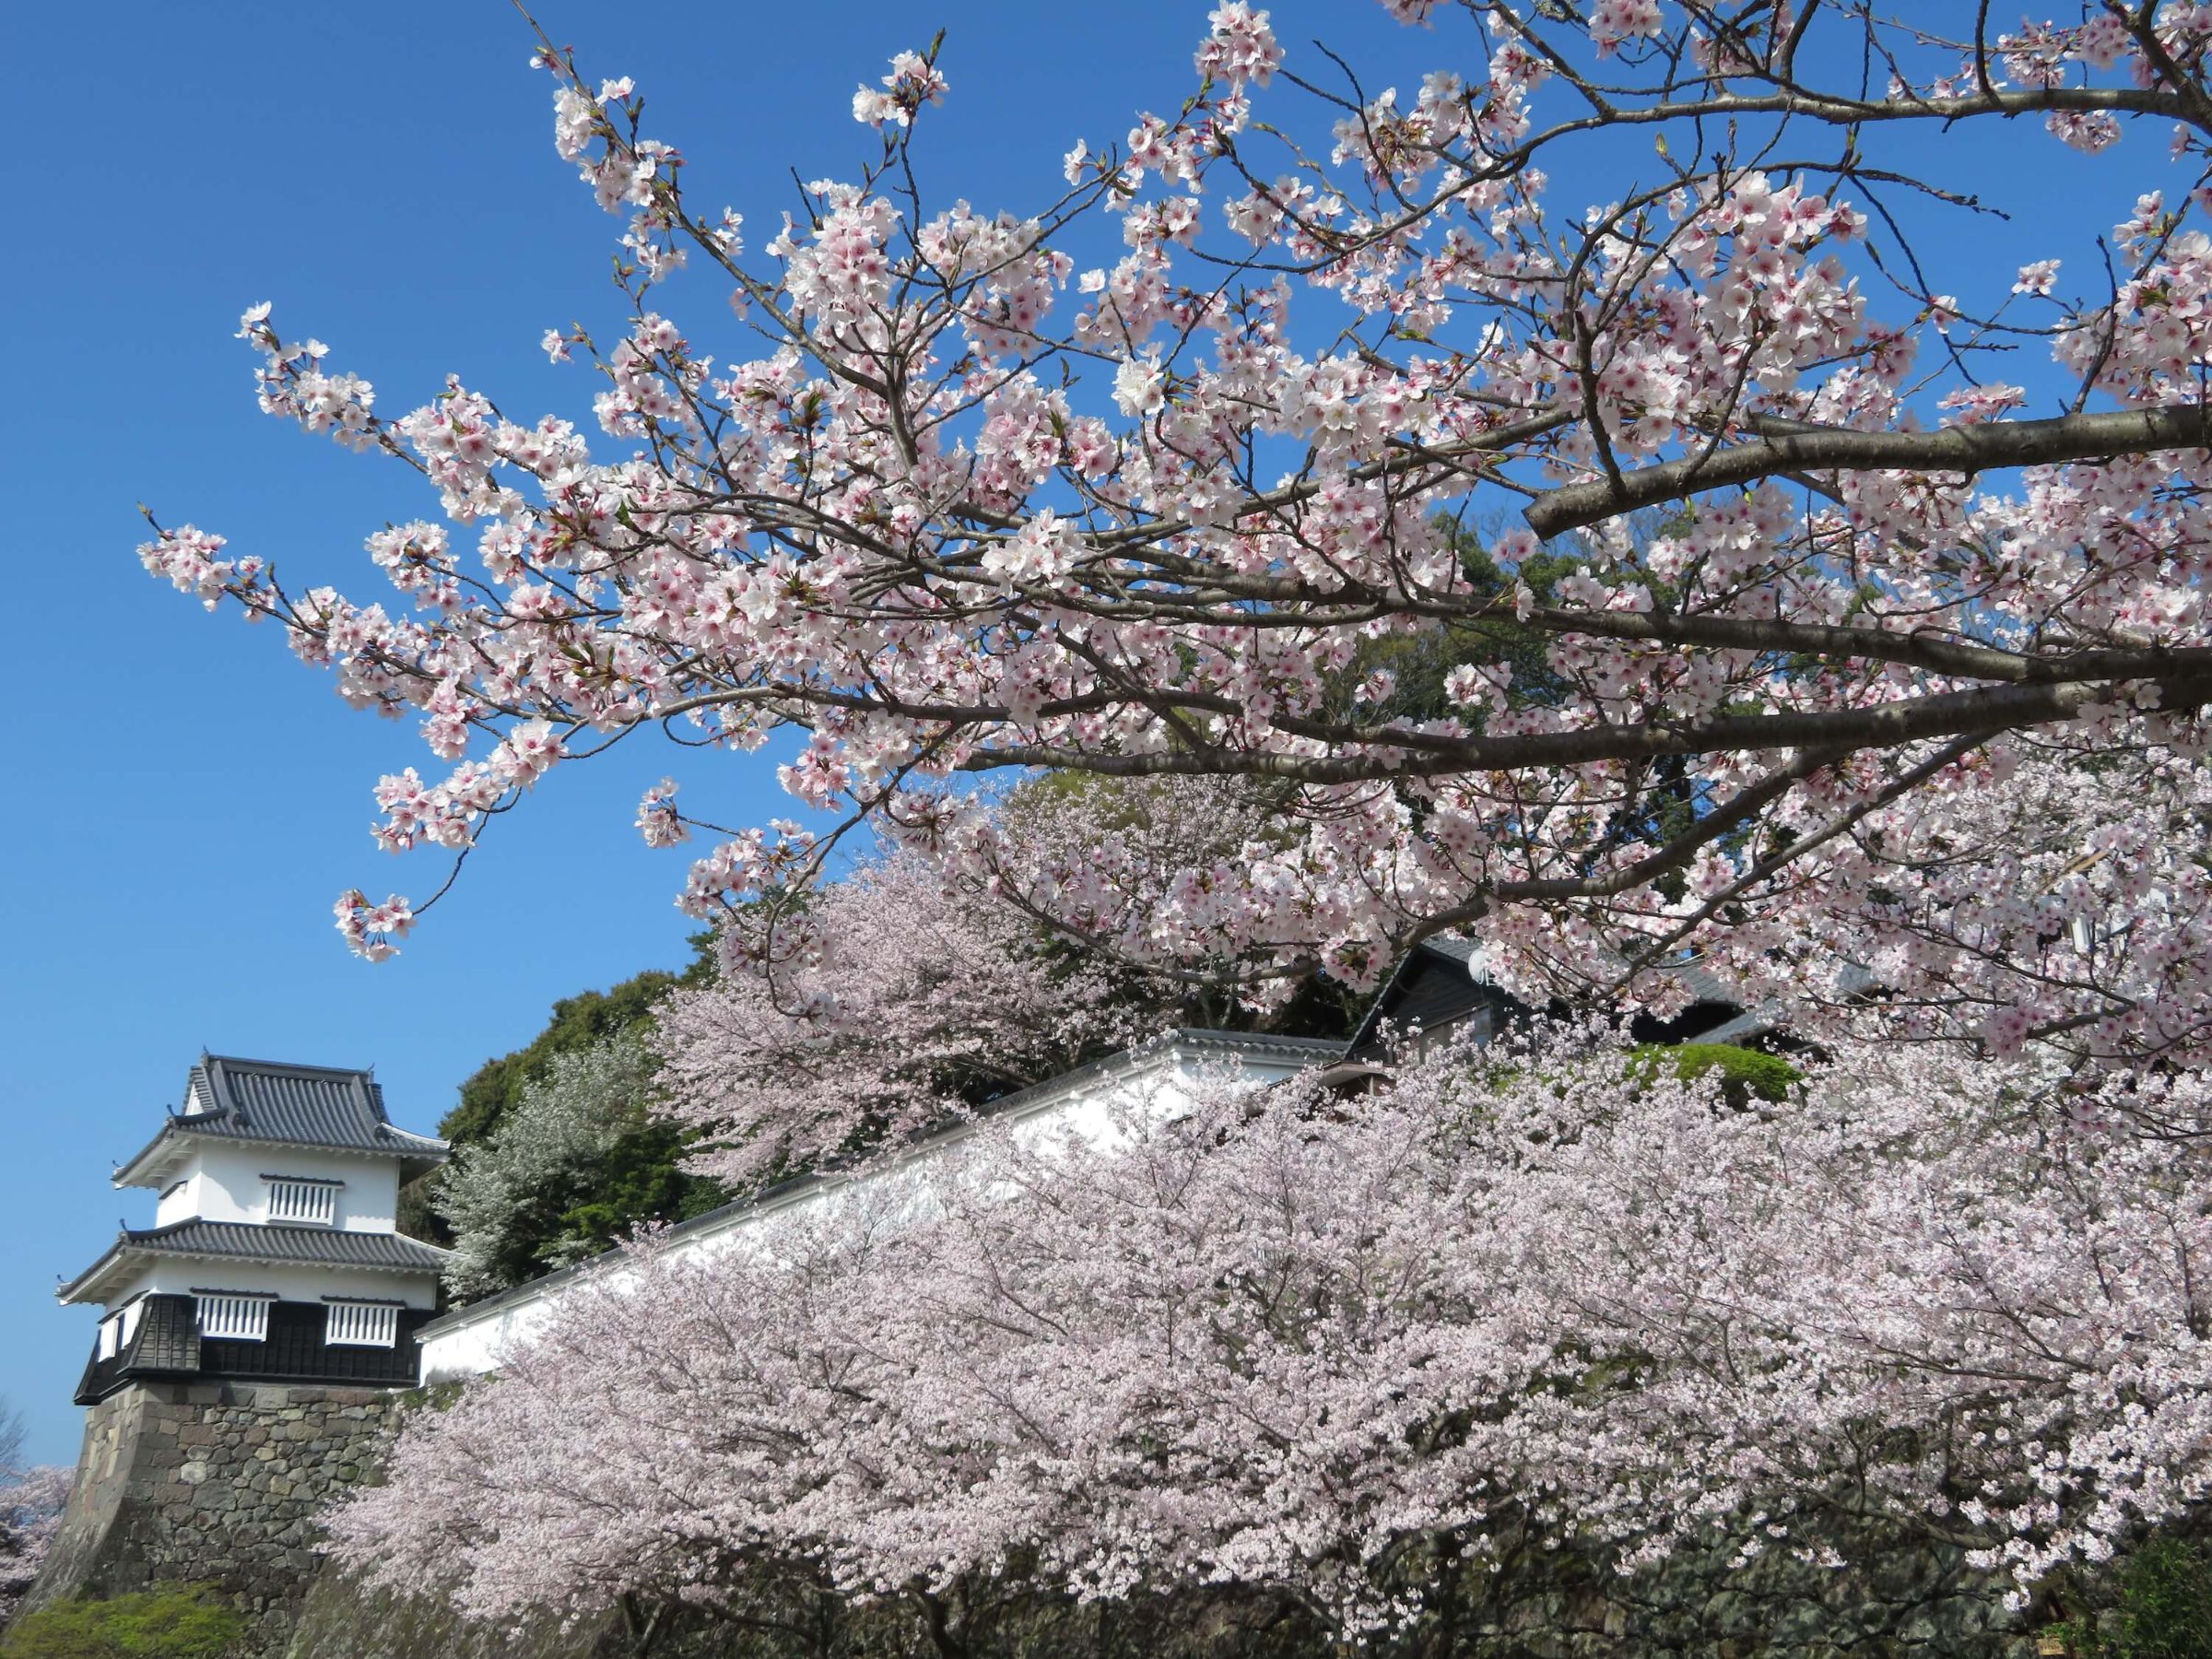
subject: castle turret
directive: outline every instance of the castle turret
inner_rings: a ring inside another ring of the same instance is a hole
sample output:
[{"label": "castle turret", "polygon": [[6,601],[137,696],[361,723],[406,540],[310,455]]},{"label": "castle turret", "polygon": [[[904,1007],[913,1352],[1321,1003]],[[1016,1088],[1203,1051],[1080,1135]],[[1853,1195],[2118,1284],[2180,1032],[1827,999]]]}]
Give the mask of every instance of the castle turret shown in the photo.
[{"label": "castle turret", "polygon": [[397,1231],[399,1187],[446,1159],[447,1143],[396,1128],[386,1118],[380,1087],[368,1072],[206,1055],[189,1073],[183,1108],[112,1175],[116,1187],[149,1187],[159,1194],[154,1227],[123,1231],[105,1255],[56,1292],[63,1303],[99,1303],[104,1313],[76,1401],[89,1406],[133,1380],[196,1378],[412,1386],[419,1372],[414,1332],[434,1315],[444,1252]]}]

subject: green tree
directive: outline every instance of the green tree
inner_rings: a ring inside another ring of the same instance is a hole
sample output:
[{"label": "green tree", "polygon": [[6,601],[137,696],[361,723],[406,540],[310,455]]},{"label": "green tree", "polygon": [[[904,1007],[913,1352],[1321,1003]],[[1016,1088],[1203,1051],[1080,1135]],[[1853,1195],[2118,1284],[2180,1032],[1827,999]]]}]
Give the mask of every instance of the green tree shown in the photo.
[{"label": "green tree", "polygon": [[2124,1559],[2100,1587],[2114,1603],[2096,1616],[2052,1627],[2051,1632],[2080,1659],[2206,1659],[2212,1654],[2212,1551],[2203,1540],[2178,1530],[2154,1533]]},{"label": "green tree", "polygon": [[[649,970],[602,991],[589,990],[555,1001],[545,1027],[522,1048],[486,1061],[461,1084],[457,1101],[440,1122],[439,1132],[458,1149],[489,1141],[532,1085],[543,1081],[557,1056],[581,1054],[618,1037],[641,1032],[650,1024],[656,1003],[672,988],[712,977],[713,936],[704,933],[693,936],[694,960],[680,972]],[[590,1205],[595,1200],[588,1179],[547,1213],[549,1224],[524,1241],[522,1260],[543,1264],[540,1249],[560,1242],[610,1241],[636,1219],[681,1216],[719,1203],[719,1191],[679,1173],[675,1157],[645,1125],[639,1126],[644,1139],[620,1147],[617,1161],[624,1186],[634,1193],[648,1184],[671,1198],[671,1206],[623,1211],[624,1220],[603,1230],[579,1231],[557,1222],[570,1204]],[[400,1230],[448,1246],[454,1239],[439,1201],[448,1173],[441,1169],[410,1184],[400,1195]],[[643,1181],[641,1167],[659,1153],[666,1154],[652,1182]],[[603,1218],[615,1211],[594,1211]]]},{"label": "green tree", "polygon": [[641,1220],[682,1218],[723,1201],[722,1188],[677,1167],[691,1144],[683,1131],[650,1113],[657,1065],[640,1032],[633,1029],[577,1052],[555,1052],[487,1136],[463,1145],[441,1175],[432,1201],[452,1230],[455,1255],[447,1271],[448,1288],[462,1298],[483,1294],[606,1249]]},{"label": "green tree", "polygon": [[1768,1053],[1733,1044],[1691,1042],[1667,1045],[1641,1045],[1635,1053],[1650,1077],[1668,1073],[1687,1082],[1717,1072],[1724,1100],[1741,1110],[1754,1099],[1773,1102],[1784,1100],[1791,1087],[1802,1080],[1802,1073],[1787,1061]]}]

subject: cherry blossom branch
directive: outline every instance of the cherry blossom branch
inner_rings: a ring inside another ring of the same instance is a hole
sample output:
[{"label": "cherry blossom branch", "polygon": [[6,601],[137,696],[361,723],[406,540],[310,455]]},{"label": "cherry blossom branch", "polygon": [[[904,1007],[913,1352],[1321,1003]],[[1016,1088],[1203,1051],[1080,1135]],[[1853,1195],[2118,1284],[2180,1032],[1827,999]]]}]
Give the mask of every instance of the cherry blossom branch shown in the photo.
[{"label": "cherry blossom branch", "polygon": [[1781,434],[1700,457],[1642,468],[1618,480],[1602,479],[1553,490],[1530,505],[1524,515],[1535,533],[1546,538],[1700,491],[1738,486],[1784,473],[1886,468],[1973,477],[1984,471],[2212,447],[2212,415],[2203,404],[2177,407],[2064,416],[2042,420],[1961,425],[1929,432],[1865,432],[1844,430]]}]

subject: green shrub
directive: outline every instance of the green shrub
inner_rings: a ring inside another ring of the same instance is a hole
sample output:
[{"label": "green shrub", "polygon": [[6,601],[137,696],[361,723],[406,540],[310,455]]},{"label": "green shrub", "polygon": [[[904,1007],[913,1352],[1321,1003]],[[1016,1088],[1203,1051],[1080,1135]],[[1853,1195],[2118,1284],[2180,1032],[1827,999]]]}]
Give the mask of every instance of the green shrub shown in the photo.
[{"label": "green shrub", "polygon": [[2120,1576],[2120,1602],[2115,1613],[2100,1623],[2112,1632],[2100,1648],[2113,1659],[2200,1659],[2212,1653],[2212,1564],[2203,1548],[2175,1536],[2154,1538],[2131,1554]]},{"label": "green shrub", "polygon": [[246,1633],[246,1621],[238,1612],[216,1599],[214,1586],[206,1584],[163,1584],[150,1591],[102,1600],[71,1600],[35,1611],[16,1621],[0,1640],[0,1659],[218,1659]]},{"label": "green shrub", "polygon": [[1721,1074],[1722,1092],[1728,1104],[1740,1109],[1753,1097],[1774,1103],[1784,1100],[1790,1088],[1803,1079],[1796,1067],[1775,1056],[1728,1043],[1688,1043],[1676,1045],[1643,1045],[1633,1052],[1639,1063],[1650,1068],[1646,1075],[1658,1076],[1661,1066],[1685,1081],[1699,1079],[1716,1070]]}]

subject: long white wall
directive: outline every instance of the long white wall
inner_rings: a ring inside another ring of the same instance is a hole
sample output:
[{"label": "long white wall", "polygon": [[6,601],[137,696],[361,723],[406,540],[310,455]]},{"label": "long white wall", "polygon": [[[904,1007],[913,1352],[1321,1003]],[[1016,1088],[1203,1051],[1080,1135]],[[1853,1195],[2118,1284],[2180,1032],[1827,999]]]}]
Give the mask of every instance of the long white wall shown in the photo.
[{"label": "long white wall", "polygon": [[[1145,1047],[1103,1066],[1073,1074],[1064,1088],[1047,1085],[987,1121],[1012,1124],[1018,1135],[1073,1133],[1094,1144],[1109,1144],[1133,1120],[1160,1123],[1188,1109],[1201,1078],[1231,1076],[1242,1085],[1257,1086],[1282,1080],[1320,1056],[1239,1055],[1233,1073],[1224,1072],[1229,1055],[1206,1043],[1186,1049],[1164,1042]],[[420,1335],[425,1383],[465,1380],[497,1370],[503,1354],[529,1340],[551,1314],[574,1278],[563,1274],[487,1300],[438,1321]],[[681,1230],[670,1248],[672,1254],[706,1256],[748,1247],[747,1233],[765,1218],[794,1208],[851,1202],[884,1182],[905,1182],[975,1132],[971,1124],[924,1141],[905,1157],[851,1178],[811,1183],[724,1217],[707,1218]]]}]

